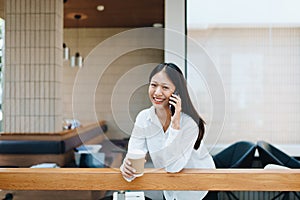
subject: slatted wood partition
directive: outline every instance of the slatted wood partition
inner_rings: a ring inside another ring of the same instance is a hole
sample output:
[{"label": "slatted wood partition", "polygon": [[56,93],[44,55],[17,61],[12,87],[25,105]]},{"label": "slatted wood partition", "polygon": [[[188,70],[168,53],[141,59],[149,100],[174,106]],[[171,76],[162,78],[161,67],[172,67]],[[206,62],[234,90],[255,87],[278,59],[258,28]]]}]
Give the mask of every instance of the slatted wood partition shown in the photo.
[{"label": "slatted wood partition", "polygon": [[179,173],[167,173],[163,170],[147,169],[143,177],[138,178],[129,183],[124,180],[117,168],[58,168],[44,169],[22,168],[0,168],[0,189],[5,190],[191,190],[244,191],[300,191],[300,169],[293,169],[289,170],[279,169],[274,170],[252,169],[219,169],[215,170],[195,169],[186,169]]}]

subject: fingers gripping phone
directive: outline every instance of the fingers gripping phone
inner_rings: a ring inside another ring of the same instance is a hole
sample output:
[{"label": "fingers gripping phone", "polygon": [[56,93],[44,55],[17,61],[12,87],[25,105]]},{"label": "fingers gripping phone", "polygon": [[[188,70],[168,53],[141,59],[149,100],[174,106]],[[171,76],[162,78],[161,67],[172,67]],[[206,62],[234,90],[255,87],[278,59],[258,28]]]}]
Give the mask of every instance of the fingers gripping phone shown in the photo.
[{"label": "fingers gripping phone", "polygon": [[[175,112],[175,106],[174,106],[171,104],[169,104],[169,108],[171,112],[172,117],[173,116]],[[178,92],[176,91],[172,94],[177,95],[178,95]],[[172,101],[172,100],[171,99],[171,101]],[[174,101],[173,100],[173,102],[174,102]]]}]

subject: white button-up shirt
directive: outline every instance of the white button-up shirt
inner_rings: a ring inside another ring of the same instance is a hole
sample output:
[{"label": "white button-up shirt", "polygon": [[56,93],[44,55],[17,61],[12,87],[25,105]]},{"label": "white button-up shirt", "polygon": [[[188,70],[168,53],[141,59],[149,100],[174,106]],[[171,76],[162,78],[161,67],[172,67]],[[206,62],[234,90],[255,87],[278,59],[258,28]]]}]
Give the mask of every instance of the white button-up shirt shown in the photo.
[{"label": "white button-up shirt", "polygon": [[[145,153],[149,152],[151,158],[155,168],[163,168],[168,172],[178,172],[184,168],[215,168],[213,160],[211,156],[203,144],[202,142],[197,151],[193,148],[197,138],[199,130],[197,125],[191,117],[181,112],[180,125],[180,130],[176,130],[171,127],[172,123],[165,132],[155,112],[155,108],[152,106],[151,108],[141,111],[138,115],[128,145],[128,151],[135,149],[143,150]],[[168,200],[202,199],[207,193],[207,191],[164,191],[164,197]]]}]

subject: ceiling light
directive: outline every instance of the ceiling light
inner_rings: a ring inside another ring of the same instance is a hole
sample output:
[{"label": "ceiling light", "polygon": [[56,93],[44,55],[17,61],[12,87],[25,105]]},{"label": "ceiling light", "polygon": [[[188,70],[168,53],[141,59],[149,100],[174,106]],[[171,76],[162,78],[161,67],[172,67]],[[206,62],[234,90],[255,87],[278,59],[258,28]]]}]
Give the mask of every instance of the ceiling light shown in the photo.
[{"label": "ceiling light", "polygon": [[88,18],[87,14],[83,13],[75,12],[69,12],[71,13],[67,13],[66,16],[67,19],[74,20],[74,18],[77,18],[74,16],[79,15],[81,16],[80,20],[84,20]]},{"label": "ceiling light", "polygon": [[63,60],[69,60],[69,49],[65,43],[63,43]]},{"label": "ceiling light", "polygon": [[97,8],[98,11],[104,11],[104,6],[102,5],[98,5]]},{"label": "ceiling light", "polygon": [[82,67],[83,65],[83,57],[80,55],[78,46],[79,42],[79,20],[80,20],[82,16],[80,14],[76,14],[74,17],[75,21],[76,19],[77,25],[77,42],[76,47],[77,45],[77,51],[74,56],[71,57],[70,64],[71,67],[76,67],[74,66]]},{"label": "ceiling light", "polygon": [[73,67],[77,67],[75,66],[82,67],[83,65],[83,58],[78,51],[77,53],[76,51],[75,56],[72,56],[70,62],[70,66]]},{"label": "ceiling light", "polygon": [[163,24],[161,23],[155,23],[154,22],[153,27],[158,28],[162,28],[163,26]]}]

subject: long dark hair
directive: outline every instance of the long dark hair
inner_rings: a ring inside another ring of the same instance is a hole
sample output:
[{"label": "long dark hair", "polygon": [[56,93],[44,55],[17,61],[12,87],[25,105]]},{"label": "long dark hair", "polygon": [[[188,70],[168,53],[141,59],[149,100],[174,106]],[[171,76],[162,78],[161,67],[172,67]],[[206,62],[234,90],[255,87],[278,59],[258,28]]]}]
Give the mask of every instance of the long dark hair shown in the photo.
[{"label": "long dark hair", "polygon": [[149,77],[149,82],[151,81],[152,77],[156,74],[161,71],[165,71],[167,75],[175,86],[178,93],[183,101],[182,102],[182,112],[183,112],[191,117],[197,124],[199,128],[199,132],[198,135],[197,140],[194,145],[194,149],[196,150],[199,148],[201,141],[203,138],[205,130],[204,121],[200,116],[194,107],[191,100],[188,92],[186,80],[184,77],[182,72],[179,67],[172,63],[162,63],[160,64],[154,68]]}]

